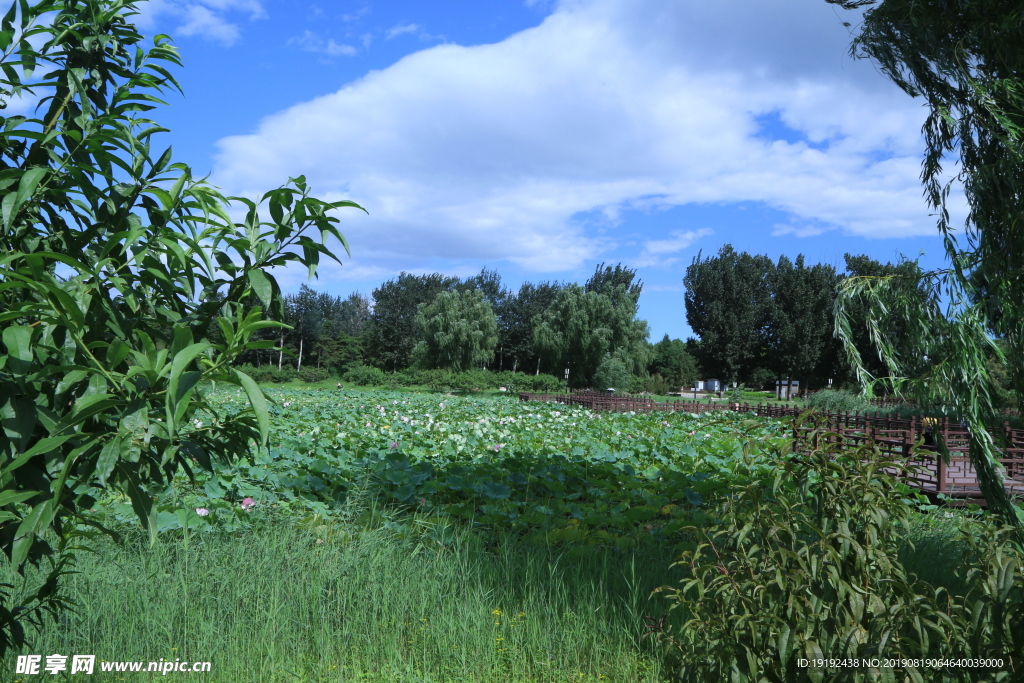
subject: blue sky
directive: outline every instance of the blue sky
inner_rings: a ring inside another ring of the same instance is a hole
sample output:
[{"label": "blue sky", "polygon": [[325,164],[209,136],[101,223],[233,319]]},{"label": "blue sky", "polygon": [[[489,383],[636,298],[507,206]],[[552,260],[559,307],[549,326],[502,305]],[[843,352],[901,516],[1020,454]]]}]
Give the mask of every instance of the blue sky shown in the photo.
[{"label": "blue sky", "polygon": [[[681,279],[692,258],[730,243],[738,250],[842,265],[844,253],[865,253],[884,261],[924,253],[923,266],[939,267],[943,248],[920,192],[923,107],[889,83],[870,63],[848,57],[850,15],[819,0],[700,1],[629,0],[366,2],[297,3],[274,0],[150,0],[141,4],[144,30],[170,34],[181,50],[186,68],[178,73],[186,97],[175,96],[155,118],[168,127],[177,158],[231,194],[255,195],[303,173],[323,199],[353,199],[367,208],[370,216],[350,210],[339,214],[353,253],[341,267],[326,265],[312,287],[341,295],[370,290],[402,271],[471,275],[485,267],[497,269],[511,288],[526,280],[585,280],[600,261],[634,266],[645,285],[640,305],[655,342],[664,334],[687,338]],[[277,274],[287,292],[300,287],[303,271]]]}]

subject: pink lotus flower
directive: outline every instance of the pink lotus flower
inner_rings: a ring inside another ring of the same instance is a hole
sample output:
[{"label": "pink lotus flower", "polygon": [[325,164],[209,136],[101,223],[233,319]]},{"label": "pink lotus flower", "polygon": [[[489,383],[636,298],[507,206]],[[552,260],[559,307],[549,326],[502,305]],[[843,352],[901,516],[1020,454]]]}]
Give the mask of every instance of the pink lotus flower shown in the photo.
[{"label": "pink lotus flower", "polygon": [[209,509],[203,508],[196,508],[195,510],[197,515],[201,516],[202,517],[208,516],[210,513]]},{"label": "pink lotus flower", "polygon": [[396,442],[392,442],[390,445],[390,449],[392,450],[396,450],[398,447],[398,443]]},{"label": "pink lotus flower", "polygon": [[496,444],[492,447],[495,452],[499,452],[501,449],[502,445],[500,444]]},{"label": "pink lotus flower", "polygon": [[243,499],[240,505],[243,510],[248,510],[253,507],[256,503],[251,497],[247,497]]}]

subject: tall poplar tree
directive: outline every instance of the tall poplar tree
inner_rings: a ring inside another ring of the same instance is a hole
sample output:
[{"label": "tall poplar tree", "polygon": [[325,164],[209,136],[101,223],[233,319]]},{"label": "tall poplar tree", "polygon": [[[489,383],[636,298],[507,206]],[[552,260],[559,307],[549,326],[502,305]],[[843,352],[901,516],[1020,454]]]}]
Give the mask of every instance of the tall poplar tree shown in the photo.
[{"label": "tall poplar tree", "polygon": [[427,275],[416,275],[403,272],[398,276],[384,283],[373,291],[373,309],[366,332],[364,346],[374,363],[387,370],[395,371],[406,368],[410,363],[413,349],[422,336],[416,321],[419,304],[430,304],[440,292],[453,290],[459,283],[459,278],[438,273]]},{"label": "tall poplar tree", "polygon": [[722,380],[740,381],[761,362],[767,343],[767,330],[772,313],[771,296],[774,265],[768,257],[736,252],[731,245],[724,245],[716,256],[702,259],[699,253],[687,270],[683,280],[686,291],[684,298],[687,322],[701,341],[700,348],[703,357],[698,359],[705,371],[722,375]]}]

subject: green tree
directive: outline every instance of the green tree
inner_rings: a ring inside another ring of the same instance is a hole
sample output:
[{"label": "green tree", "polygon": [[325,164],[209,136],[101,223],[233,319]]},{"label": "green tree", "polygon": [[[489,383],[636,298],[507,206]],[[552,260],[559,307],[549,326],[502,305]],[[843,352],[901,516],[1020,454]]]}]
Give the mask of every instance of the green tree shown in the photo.
[{"label": "green tree", "polygon": [[527,282],[523,283],[515,296],[506,300],[503,318],[506,328],[505,352],[511,359],[512,370],[516,371],[520,368],[539,374],[541,370],[541,363],[543,359],[534,342],[534,320],[553,304],[560,290],[565,287],[562,283],[545,281],[536,284]]},{"label": "green tree", "polygon": [[699,379],[700,373],[695,359],[687,350],[685,342],[678,339],[672,339],[666,334],[661,341],[653,345],[652,352],[652,360],[648,369],[651,374],[660,374],[668,383],[672,390],[678,390],[682,387],[692,387],[695,380]]},{"label": "green tree", "polygon": [[366,329],[371,318],[371,307],[369,298],[358,292],[354,292],[341,301],[332,322],[332,337],[342,333],[355,337],[361,337]]},{"label": "green tree", "polygon": [[305,356],[309,351],[317,346],[321,338],[325,335],[332,302],[329,296],[319,294],[303,283],[300,287],[299,293],[286,296],[284,322],[291,328],[285,338],[289,348],[296,354],[296,370],[300,370]]},{"label": "green tree", "polygon": [[494,358],[487,363],[496,366],[499,371],[504,369],[506,350],[510,344],[511,321],[511,303],[514,298],[510,291],[502,285],[500,276],[497,271],[484,268],[479,274],[467,278],[457,286],[457,290],[480,290],[492,309],[496,318],[497,328],[497,339]]},{"label": "green tree", "polygon": [[[771,310],[767,332],[768,340],[767,366],[775,371],[777,378],[788,380],[795,378],[802,379],[801,388],[805,391],[809,386],[808,379],[819,376],[819,364],[825,359],[833,338],[833,307],[838,279],[832,266],[817,264],[810,267],[804,266],[804,255],[798,255],[794,263],[784,256],[780,257],[773,273]],[[753,372],[744,379],[752,379]]]},{"label": "green tree", "polygon": [[607,354],[595,371],[592,383],[594,388],[600,390],[613,389],[619,392],[630,390],[633,377],[626,365],[621,359]]},{"label": "green tree", "polygon": [[[0,334],[5,350],[0,367],[0,407],[4,429],[0,437],[0,546],[14,571],[25,572],[26,564],[50,563],[43,586],[20,605],[11,585],[0,587],[0,653],[24,642],[24,625],[63,607],[58,589],[80,524],[96,525],[88,510],[104,490],[124,491],[151,538],[156,534],[154,494],[181,470],[211,466],[211,460],[247,457],[251,441],[266,445],[269,423],[266,399],[252,379],[229,366],[243,351],[273,345],[252,340],[253,332],[275,324],[263,319],[261,309],[243,304],[254,296],[279,317],[283,299],[270,269],[298,261],[314,275],[321,255],[335,258],[324,242],[331,236],[345,244],[330,213],[353,202],[323,202],[311,197],[303,177],[254,201],[242,198],[243,219],[237,224],[230,217],[228,200],[153,143],[161,128],[146,117],[165,89],[179,87],[166,67],[180,64],[177,53],[164,35],[147,44],[130,21],[136,6],[123,0],[46,0],[16,3],[3,18],[0,33],[3,99],[41,95],[36,117],[0,117],[0,185],[3,189],[0,249]],[[199,389],[207,379],[237,385],[247,393],[252,408],[239,415],[221,415]],[[199,428],[191,420],[199,409],[214,415]],[[49,531],[58,539],[55,550],[43,536]],[[319,240],[304,235],[305,228],[314,228]],[[219,329],[219,341],[210,342],[212,328]]]},{"label": "green tree", "polygon": [[700,338],[701,365],[707,372],[719,374],[726,380],[739,381],[761,364],[767,347],[767,330],[772,313],[771,296],[774,265],[768,257],[735,252],[731,245],[724,245],[716,256],[703,259],[698,255],[687,269],[683,282],[686,289],[684,297],[687,321],[694,333]]},{"label": "green tree", "polygon": [[643,281],[635,280],[636,270],[624,266],[620,263],[613,267],[607,266],[603,262],[596,267],[594,275],[584,284],[584,290],[588,292],[609,293],[619,286],[624,286],[629,294],[638,296],[642,293]]},{"label": "green tree", "polygon": [[607,356],[614,356],[623,363],[632,375],[645,372],[649,357],[647,338],[649,333],[647,322],[636,318],[638,295],[629,293],[625,285],[620,285],[607,293],[587,292],[577,284],[561,289],[552,305],[541,315],[535,319],[534,338],[538,351],[550,360],[554,368],[570,368],[570,385],[580,387],[590,386],[597,368]]},{"label": "green tree", "polygon": [[431,304],[420,304],[417,322],[422,332],[423,340],[419,342],[415,354],[426,368],[442,368],[459,372],[480,367],[492,358],[497,340],[497,322],[490,303],[480,289],[440,292]]},{"label": "green tree", "polygon": [[398,277],[388,281],[373,291],[373,309],[366,332],[364,346],[373,363],[384,369],[394,372],[409,366],[413,349],[419,340],[421,332],[416,320],[419,304],[429,304],[440,292],[453,290],[460,283],[458,278],[437,273],[426,275],[415,275],[403,272]]},{"label": "green tree", "polygon": [[[1024,398],[1024,255],[1024,188],[1024,6],[1012,0],[949,0],[944,2],[911,0],[827,0],[848,9],[868,7],[851,48],[852,54],[872,59],[886,76],[911,96],[924,98],[928,113],[924,127],[925,149],[922,177],[927,200],[935,212],[951,267],[913,281],[907,277],[850,278],[840,296],[837,326],[861,381],[868,386],[874,380],[858,356],[845,307],[858,300],[868,302],[868,329],[888,368],[893,389],[954,410],[969,427],[971,460],[989,507],[1010,523],[1022,525],[1003,487],[997,464],[998,451],[985,425],[997,420],[996,391],[986,363],[990,353],[1006,354],[1016,395]],[[945,202],[954,186],[962,188],[969,210],[963,231],[955,234]],[[913,337],[916,354],[900,356],[888,330],[897,320],[903,323],[902,331]],[[924,354],[935,361],[922,376],[914,366]],[[955,159],[958,171],[950,178],[943,165]],[[993,345],[991,333],[1005,340],[1005,351]],[[923,283],[930,295],[922,299],[918,294]],[[940,306],[940,290],[952,305]]]}]

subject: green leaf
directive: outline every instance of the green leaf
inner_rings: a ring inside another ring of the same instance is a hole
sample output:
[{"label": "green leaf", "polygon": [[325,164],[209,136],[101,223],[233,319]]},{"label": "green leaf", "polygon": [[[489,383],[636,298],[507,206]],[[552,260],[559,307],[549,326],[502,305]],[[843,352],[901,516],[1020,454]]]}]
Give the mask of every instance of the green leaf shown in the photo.
[{"label": "green leaf", "polygon": [[22,502],[36,496],[40,492],[34,491],[17,491],[8,490],[0,492],[0,507],[8,505]]},{"label": "green leaf", "polygon": [[265,447],[269,438],[269,412],[265,395],[254,380],[246,374],[236,369],[232,369],[246,393],[257,420],[261,436],[261,445]]},{"label": "green leaf", "polygon": [[21,176],[17,193],[10,193],[5,196],[1,206],[4,229],[11,230],[12,221],[23,203],[34,193],[40,181],[50,170],[46,167],[32,167]]},{"label": "green leaf", "polygon": [[248,280],[254,291],[264,305],[268,307],[271,305],[273,296],[273,287],[271,282],[263,271],[258,269],[250,269],[247,273]]},{"label": "green leaf", "polygon": [[155,543],[158,529],[156,521],[157,511],[155,502],[140,484],[134,470],[129,468],[123,463],[119,463],[116,467],[121,474],[124,484],[124,491],[131,501],[132,507],[144,529],[148,532],[151,545]]},{"label": "green leaf", "polygon": [[194,360],[199,355],[211,347],[208,342],[199,342],[190,345],[179,351],[173,357],[169,379],[169,387],[168,392],[169,398],[173,397],[171,405],[176,405],[178,398],[178,384],[184,371]]},{"label": "green leaf", "polygon": [[20,567],[26,560],[39,530],[49,525],[54,515],[52,500],[48,500],[35,506],[23,520],[19,526],[12,546],[10,564],[14,567]]},{"label": "green leaf", "polygon": [[11,326],[3,329],[2,338],[8,352],[8,365],[15,373],[24,374],[28,372],[32,359],[32,344],[33,328],[26,326]]},{"label": "green leaf", "polygon": [[109,440],[103,447],[100,452],[97,462],[95,474],[101,486],[105,486],[108,478],[112,472],[120,457],[123,447],[123,442],[121,438],[116,437]]}]

